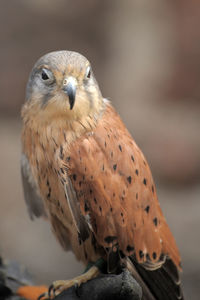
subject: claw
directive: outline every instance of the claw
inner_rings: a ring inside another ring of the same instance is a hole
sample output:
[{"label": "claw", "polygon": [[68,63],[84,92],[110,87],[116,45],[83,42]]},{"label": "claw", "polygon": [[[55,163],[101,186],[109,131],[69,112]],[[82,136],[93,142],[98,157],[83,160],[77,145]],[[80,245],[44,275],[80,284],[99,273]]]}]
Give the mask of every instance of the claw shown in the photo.
[{"label": "claw", "polygon": [[44,292],[46,293],[42,293],[37,299],[38,300],[49,300],[49,296],[48,292]]},{"label": "claw", "polygon": [[[54,285],[52,284],[49,286],[49,289],[48,289],[48,296],[51,299],[51,296],[55,297]],[[50,295],[53,294],[53,295]],[[53,293],[52,293],[53,292]]]},{"label": "claw", "polygon": [[81,286],[77,283],[75,283],[74,286],[75,292],[77,297],[80,298],[80,292],[79,287]]}]

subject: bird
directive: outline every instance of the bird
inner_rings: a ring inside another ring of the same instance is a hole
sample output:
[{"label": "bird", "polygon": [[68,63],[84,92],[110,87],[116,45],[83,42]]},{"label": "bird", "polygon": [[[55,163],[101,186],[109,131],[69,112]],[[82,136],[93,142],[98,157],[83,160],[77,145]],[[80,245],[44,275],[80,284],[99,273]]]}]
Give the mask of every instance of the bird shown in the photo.
[{"label": "bird", "polygon": [[181,258],[174,238],[168,226],[159,204],[155,185],[150,168],[144,155],[137,145],[110,101],[103,97],[95,77],[90,63],[86,57],[74,51],[61,50],[48,53],[43,56],[35,63],[28,80],[26,91],[26,100],[21,110],[22,124],[22,135],[21,172],[25,199],[31,219],[42,217],[51,223],[52,231],[64,250],[71,250],[79,261],[91,266],[87,272],[70,281],[58,280],[52,284],[54,291],[59,292],[76,283],[80,284],[98,276],[100,270],[99,261],[106,263],[107,272],[115,273],[120,265],[128,269],[143,289],[143,300],[166,300],[184,299],[180,280]]}]

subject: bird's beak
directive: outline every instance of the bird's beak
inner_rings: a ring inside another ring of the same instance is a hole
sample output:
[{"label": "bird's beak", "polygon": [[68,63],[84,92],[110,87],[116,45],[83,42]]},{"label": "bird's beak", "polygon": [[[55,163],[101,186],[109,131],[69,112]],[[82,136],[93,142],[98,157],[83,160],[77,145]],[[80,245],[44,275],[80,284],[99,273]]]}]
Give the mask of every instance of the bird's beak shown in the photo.
[{"label": "bird's beak", "polygon": [[74,106],[76,93],[77,84],[77,80],[73,77],[68,77],[64,79],[63,86],[63,91],[67,94],[69,98],[70,110],[72,110]]}]

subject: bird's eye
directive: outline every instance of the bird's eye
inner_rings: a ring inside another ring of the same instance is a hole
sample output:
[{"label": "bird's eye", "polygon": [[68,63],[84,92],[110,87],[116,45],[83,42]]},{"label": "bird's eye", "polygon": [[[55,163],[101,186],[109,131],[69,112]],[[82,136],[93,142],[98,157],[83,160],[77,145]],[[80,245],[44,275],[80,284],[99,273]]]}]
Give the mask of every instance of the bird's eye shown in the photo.
[{"label": "bird's eye", "polygon": [[86,77],[89,78],[91,77],[91,69],[89,65],[86,71]]},{"label": "bird's eye", "polygon": [[40,72],[40,76],[41,80],[46,84],[44,85],[50,85],[54,83],[55,82],[55,78],[51,70],[44,68],[42,68]]},{"label": "bird's eye", "polygon": [[48,80],[49,78],[49,76],[48,76],[46,71],[43,69],[41,75],[42,79],[44,80]]}]

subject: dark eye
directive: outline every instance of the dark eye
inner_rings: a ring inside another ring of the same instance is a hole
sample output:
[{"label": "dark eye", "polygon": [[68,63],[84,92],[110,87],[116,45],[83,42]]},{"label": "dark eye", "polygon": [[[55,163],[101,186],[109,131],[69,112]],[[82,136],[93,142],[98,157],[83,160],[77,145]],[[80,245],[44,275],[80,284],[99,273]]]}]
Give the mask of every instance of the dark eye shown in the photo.
[{"label": "dark eye", "polygon": [[43,68],[41,75],[42,79],[44,80],[48,80],[49,78],[49,77],[44,69]]},{"label": "dark eye", "polygon": [[91,69],[89,65],[86,71],[86,77],[89,78],[91,77]]}]

